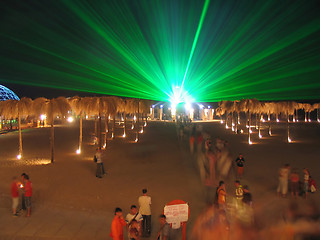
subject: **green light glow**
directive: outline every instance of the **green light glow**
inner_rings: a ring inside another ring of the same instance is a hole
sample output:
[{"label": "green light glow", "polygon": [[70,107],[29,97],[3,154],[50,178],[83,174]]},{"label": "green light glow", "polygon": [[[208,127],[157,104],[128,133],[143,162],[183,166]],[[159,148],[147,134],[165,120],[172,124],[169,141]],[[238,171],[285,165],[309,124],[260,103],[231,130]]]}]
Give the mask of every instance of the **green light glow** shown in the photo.
[{"label": "green light glow", "polygon": [[32,1],[7,1],[1,4],[0,37],[0,80],[1,84],[12,83],[105,94],[173,102],[189,101],[209,102],[247,98],[256,98],[260,100],[303,99],[320,99],[320,18],[317,0],[302,1],[276,0],[265,1],[197,0],[110,0],[104,1],[64,0]]}]

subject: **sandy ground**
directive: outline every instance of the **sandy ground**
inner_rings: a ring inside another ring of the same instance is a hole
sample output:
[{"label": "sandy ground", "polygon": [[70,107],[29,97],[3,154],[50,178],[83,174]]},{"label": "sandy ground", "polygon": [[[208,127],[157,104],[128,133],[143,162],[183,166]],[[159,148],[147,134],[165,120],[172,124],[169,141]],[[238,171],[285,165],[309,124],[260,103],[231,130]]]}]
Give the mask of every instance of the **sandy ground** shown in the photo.
[{"label": "sandy ground", "polygon": [[[114,208],[121,207],[126,216],[131,204],[136,204],[142,188],[148,188],[152,199],[152,218],[153,236],[149,239],[155,239],[156,231],[159,227],[157,216],[162,213],[165,204],[175,199],[180,199],[189,203],[190,209],[190,216],[187,226],[187,237],[191,240],[191,232],[196,220],[205,207],[205,189],[200,179],[195,156],[189,155],[188,140],[188,134],[186,130],[184,139],[178,140],[176,125],[172,123],[158,122],[150,122],[141,136],[139,143],[134,143],[134,132],[129,132],[127,139],[121,138],[122,131],[119,127],[116,132],[116,139],[108,142],[108,148],[104,156],[105,168],[108,174],[101,179],[95,177],[95,165],[93,161],[95,146],[90,145],[91,141],[90,135],[93,131],[94,125],[93,121],[84,121],[84,149],[81,155],[74,154],[77,147],[79,130],[77,122],[60,125],[55,128],[55,164],[38,165],[50,158],[49,143],[50,128],[23,130],[23,138],[24,160],[15,160],[18,149],[18,136],[17,132],[0,135],[0,209],[7,209],[0,217],[1,225],[5,224],[8,219],[12,219],[10,212],[11,201],[10,196],[10,186],[11,178],[25,172],[30,175],[34,190],[33,199],[33,210],[34,216],[43,209],[53,212],[71,213],[71,221],[88,215],[93,223],[97,220],[103,227],[98,229],[99,233],[97,239],[108,239]],[[285,211],[291,202],[290,198],[284,199],[276,197],[277,178],[278,170],[284,163],[289,163],[293,167],[298,169],[302,178],[302,168],[308,167],[316,182],[320,183],[319,169],[320,165],[320,125],[316,123],[298,123],[292,126],[291,131],[293,142],[289,145],[286,141],[286,128],[284,123],[273,124],[273,136],[259,139],[255,129],[252,140],[254,145],[247,145],[247,135],[243,134],[236,135],[217,122],[201,123],[203,130],[209,133],[212,138],[219,137],[228,141],[231,154],[234,160],[240,151],[246,159],[244,176],[241,183],[249,185],[254,199],[254,208],[256,216],[256,225],[260,232],[281,223]],[[295,201],[299,207],[299,214],[304,214],[304,209],[312,203],[319,207],[320,198],[318,192],[310,196],[308,202],[301,198]],[[229,196],[228,201],[231,201],[234,191],[233,183],[235,179],[232,168],[230,176],[226,179]],[[30,239],[26,236],[20,234],[21,239]],[[56,239],[54,230],[50,239]],[[266,137],[267,132],[264,128],[262,132]],[[27,220],[20,225],[28,224]],[[69,239],[79,239],[74,237]]]}]

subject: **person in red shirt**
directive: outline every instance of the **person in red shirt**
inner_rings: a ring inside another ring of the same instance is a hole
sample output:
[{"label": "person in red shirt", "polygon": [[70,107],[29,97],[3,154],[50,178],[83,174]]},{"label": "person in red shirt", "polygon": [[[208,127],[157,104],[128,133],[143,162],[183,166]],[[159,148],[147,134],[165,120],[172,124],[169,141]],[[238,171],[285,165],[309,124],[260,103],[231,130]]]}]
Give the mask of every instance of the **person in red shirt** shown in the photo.
[{"label": "person in red shirt", "polygon": [[115,216],[112,222],[111,227],[111,231],[110,236],[111,236],[113,240],[124,240],[123,229],[124,226],[126,226],[126,223],[122,215],[122,209],[117,207],[115,210]]},{"label": "person in red shirt", "polygon": [[29,176],[27,175],[25,175],[25,184],[24,188],[25,192],[24,197],[25,195],[25,205],[27,209],[27,215],[25,216],[29,217],[31,214],[31,205],[32,189],[32,184],[30,180],[29,181]]},{"label": "person in red shirt", "polygon": [[17,213],[17,209],[19,202],[19,195],[18,184],[17,177],[13,177],[13,180],[11,184],[11,188],[12,204],[12,208],[13,214],[14,216],[18,216]]}]

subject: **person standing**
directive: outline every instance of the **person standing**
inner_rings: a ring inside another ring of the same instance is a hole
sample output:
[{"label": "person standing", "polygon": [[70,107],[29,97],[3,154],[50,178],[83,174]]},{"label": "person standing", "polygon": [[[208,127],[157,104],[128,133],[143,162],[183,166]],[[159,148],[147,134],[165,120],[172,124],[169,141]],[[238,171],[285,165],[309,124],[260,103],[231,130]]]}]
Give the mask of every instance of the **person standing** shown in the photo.
[{"label": "person standing", "polygon": [[31,205],[32,189],[32,182],[30,180],[28,175],[25,175],[24,177],[25,181],[25,185],[24,187],[25,195],[24,193],[25,199],[25,205],[27,209],[27,215],[25,216],[30,217],[31,215]]},{"label": "person standing", "polygon": [[124,240],[123,229],[124,226],[126,226],[126,223],[123,217],[122,213],[122,209],[117,207],[115,210],[115,216],[113,220],[112,219],[111,230],[110,236],[111,236],[113,240]]},{"label": "person standing", "polygon": [[285,164],[281,169],[280,167],[279,176],[279,184],[277,190],[278,195],[282,194],[282,197],[286,197],[287,191],[288,193],[288,179],[290,170],[290,166],[289,164]]},{"label": "person standing", "polygon": [[192,156],[194,153],[194,147],[195,139],[194,135],[191,135],[189,139],[190,152]]},{"label": "person standing", "polygon": [[243,175],[243,171],[245,159],[243,157],[241,153],[240,153],[236,160],[235,159],[237,166],[237,178],[240,179],[241,179]]},{"label": "person standing", "polygon": [[243,198],[244,191],[243,190],[242,185],[241,185],[239,180],[236,180],[235,183],[236,191],[235,189],[236,199],[236,208],[237,208],[241,207]]},{"label": "person standing", "polygon": [[96,177],[101,178],[102,178],[102,177],[104,173],[104,171],[102,159],[102,150],[98,148],[96,150],[95,157],[94,155],[96,163],[97,164]]},{"label": "person standing", "polygon": [[170,238],[170,226],[167,222],[166,220],[166,216],[164,215],[160,215],[159,219],[160,223],[160,228],[157,236],[157,240],[169,240]]},{"label": "person standing", "polygon": [[18,216],[17,212],[17,208],[19,203],[19,191],[17,177],[13,177],[13,180],[11,184],[11,190],[12,204],[12,208],[13,216]]},{"label": "person standing", "polygon": [[147,195],[147,189],[143,189],[142,191],[143,195],[138,198],[138,202],[140,207],[139,211],[142,215],[143,218],[142,223],[142,235],[148,237],[150,236],[151,232],[151,197]]},{"label": "person standing", "polygon": [[219,184],[219,186],[217,190],[218,202],[217,200],[219,208],[219,209],[226,210],[226,190],[224,181],[220,181]]},{"label": "person standing", "polygon": [[[21,209],[22,211],[26,211],[25,200],[24,191],[23,191],[21,196]],[[25,178],[23,178],[27,175],[26,173],[22,173],[21,176],[21,181],[20,185],[21,189],[24,190],[25,182]]]},{"label": "person standing", "polygon": [[134,218],[131,222],[131,224],[130,228],[128,232],[128,239],[131,240],[140,240],[141,233],[141,229],[139,224]]},{"label": "person standing", "polygon": [[249,190],[249,187],[246,185],[244,185],[243,188],[243,200],[242,198],[243,203],[247,204],[248,206],[252,207],[252,196]]},{"label": "person standing", "polygon": [[[136,206],[137,205],[131,205],[130,210],[130,211],[127,215],[125,219],[125,220],[127,224],[127,228],[129,239],[130,237],[130,232],[134,232],[130,230],[133,226],[134,225],[134,227],[138,232],[139,233],[138,236],[142,235],[141,234],[141,222],[143,219],[142,215],[139,212]],[[133,222],[134,220],[137,224],[133,224]]]},{"label": "person standing", "polygon": [[290,175],[290,189],[292,198],[296,197],[296,198],[298,197],[299,189],[299,175],[297,170],[295,168],[292,173]]},{"label": "person standing", "polygon": [[304,171],[304,187],[305,199],[307,199],[307,197],[309,189],[309,183],[310,173],[308,169],[304,168],[303,173]]}]

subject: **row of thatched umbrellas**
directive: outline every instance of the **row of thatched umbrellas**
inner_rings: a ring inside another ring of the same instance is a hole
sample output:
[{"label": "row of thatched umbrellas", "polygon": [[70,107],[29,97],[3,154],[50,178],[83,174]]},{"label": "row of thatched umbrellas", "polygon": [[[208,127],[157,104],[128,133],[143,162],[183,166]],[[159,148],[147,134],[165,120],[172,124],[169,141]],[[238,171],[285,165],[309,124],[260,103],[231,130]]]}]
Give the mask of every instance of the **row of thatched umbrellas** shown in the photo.
[{"label": "row of thatched umbrellas", "polygon": [[261,130],[260,123],[263,115],[267,115],[269,123],[269,135],[271,135],[271,126],[270,122],[271,118],[271,114],[276,116],[276,121],[279,122],[279,115],[282,114],[286,115],[287,127],[288,142],[291,142],[289,125],[290,121],[290,116],[292,116],[292,121],[294,122],[298,121],[298,111],[303,110],[305,114],[305,122],[311,121],[310,114],[313,111],[317,110],[317,121],[320,122],[319,113],[320,103],[308,104],[310,103],[300,103],[293,101],[271,102],[262,102],[255,99],[243,99],[239,101],[223,101],[219,103],[219,107],[216,109],[216,112],[220,117],[223,123],[222,116],[225,115],[225,120],[226,128],[228,128],[228,119],[231,118],[232,131],[233,130],[237,133],[238,124],[240,124],[240,113],[242,112],[246,113],[246,125],[248,129],[248,143],[252,144],[250,135],[251,131],[251,115],[255,113],[256,119],[256,125],[258,125],[259,137],[261,137],[260,130]]},{"label": "row of thatched umbrellas", "polygon": [[94,116],[96,120],[99,119],[98,132],[98,142],[100,149],[102,144],[101,123],[102,115],[105,119],[105,143],[107,143],[107,134],[109,126],[108,119],[113,116],[112,136],[114,136],[116,115],[119,114],[123,114],[124,122],[124,137],[126,134],[126,117],[128,114],[132,115],[136,115],[137,125],[136,142],[139,138],[139,115],[148,113],[152,104],[151,100],[144,100],[128,98],[123,98],[111,96],[103,97],[76,97],[78,96],[69,98],[61,97],[51,99],[43,98],[44,97],[33,99],[24,97],[19,100],[8,100],[0,102],[0,115],[1,119],[18,119],[19,139],[19,153],[18,158],[21,158],[23,154],[22,144],[21,123],[21,119],[26,118],[38,120],[41,115],[46,115],[48,124],[51,125],[51,135],[50,139],[51,153],[51,162],[54,162],[54,125],[56,117],[62,117],[66,116],[71,112],[76,116],[80,116],[80,126],[79,147],[78,152],[81,153],[82,143],[82,121],[85,116]]}]

